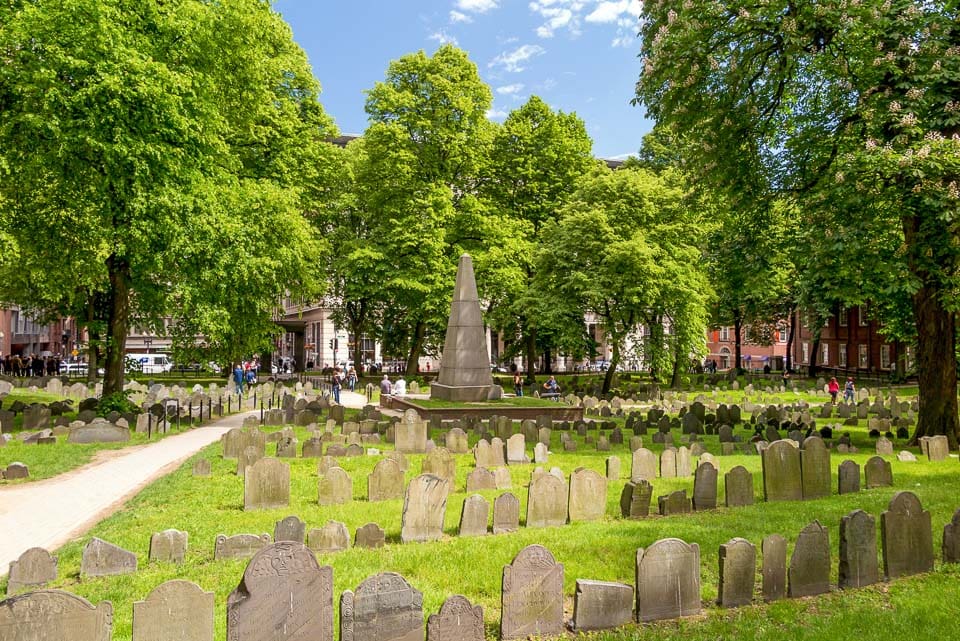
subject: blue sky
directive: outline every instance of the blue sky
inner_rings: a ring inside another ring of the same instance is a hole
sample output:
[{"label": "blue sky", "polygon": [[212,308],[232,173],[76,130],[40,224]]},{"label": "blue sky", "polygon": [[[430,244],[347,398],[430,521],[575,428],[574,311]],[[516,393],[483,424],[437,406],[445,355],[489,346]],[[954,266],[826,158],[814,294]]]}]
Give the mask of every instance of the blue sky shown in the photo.
[{"label": "blue sky", "polygon": [[468,53],[495,94],[489,118],[499,121],[535,93],[556,109],[577,113],[585,122],[598,157],[613,158],[637,152],[643,135],[653,126],[644,117],[644,108],[629,105],[640,69],[636,34],[640,0],[276,0],[274,6],[292,27],[294,37],[307,54],[323,90],[320,99],[343,133],[360,133],[367,127],[363,93],[383,78],[390,60],[421,49],[432,54],[442,42],[453,42]]}]

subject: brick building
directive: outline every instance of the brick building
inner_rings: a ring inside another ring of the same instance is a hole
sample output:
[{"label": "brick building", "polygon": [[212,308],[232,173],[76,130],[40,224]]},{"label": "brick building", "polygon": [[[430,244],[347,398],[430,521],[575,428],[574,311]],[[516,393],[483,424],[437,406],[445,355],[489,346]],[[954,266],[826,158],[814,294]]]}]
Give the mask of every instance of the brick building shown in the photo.
[{"label": "brick building", "polygon": [[819,342],[815,342],[814,332],[808,325],[806,315],[798,312],[796,320],[797,332],[792,348],[794,367],[801,370],[808,369],[815,349],[817,368],[844,374],[882,374],[891,372],[896,369],[898,359],[902,359],[903,369],[909,371],[913,366],[913,352],[909,346],[890,340],[880,333],[882,325],[877,321],[869,318],[863,305],[849,308],[840,308],[836,314],[827,319],[820,331]]}]

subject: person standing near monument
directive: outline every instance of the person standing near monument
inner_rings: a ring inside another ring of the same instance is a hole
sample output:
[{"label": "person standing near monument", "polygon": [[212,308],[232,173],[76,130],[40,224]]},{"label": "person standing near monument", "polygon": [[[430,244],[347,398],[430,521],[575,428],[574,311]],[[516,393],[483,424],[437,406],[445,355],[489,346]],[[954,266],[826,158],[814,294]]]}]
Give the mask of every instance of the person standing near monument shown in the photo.
[{"label": "person standing near monument", "polygon": [[521,370],[518,368],[514,371],[513,380],[514,390],[517,397],[523,397],[523,382]]}]

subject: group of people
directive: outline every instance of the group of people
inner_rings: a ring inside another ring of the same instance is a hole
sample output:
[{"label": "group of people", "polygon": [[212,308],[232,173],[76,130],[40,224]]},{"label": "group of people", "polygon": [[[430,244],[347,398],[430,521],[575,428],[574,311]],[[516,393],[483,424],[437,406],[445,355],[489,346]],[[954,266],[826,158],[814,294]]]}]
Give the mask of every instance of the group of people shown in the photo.
[{"label": "group of people", "polygon": [[[844,385],[844,392],[843,399],[846,404],[854,401],[856,391],[853,377],[848,377]],[[828,383],[828,391],[831,397],[833,404],[836,404],[840,389],[839,383],[835,377],[831,377]]]},{"label": "group of people", "polygon": [[40,376],[53,376],[58,375],[61,362],[60,357],[51,355],[45,357],[34,354],[25,356],[8,354],[0,359],[0,370],[5,374],[17,377]]},{"label": "group of people", "polygon": [[[545,395],[556,398],[560,396],[560,388],[555,376],[551,375],[548,379],[542,386]],[[515,396],[519,397],[523,397],[523,386],[524,382],[522,373],[520,369],[515,369],[513,375],[513,383]]]},{"label": "group of people", "polygon": [[234,365],[233,370],[232,377],[236,387],[237,394],[242,394],[244,389],[244,384],[248,387],[256,383],[259,363],[255,361],[248,361],[244,362],[239,362]]},{"label": "group of people", "polygon": [[331,376],[331,388],[333,397],[336,403],[340,404],[340,393],[345,384],[352,393],[355,389],[358,380],[358,376],[356,370],[351,367],[345,374],[341,368],[335,367]]}]

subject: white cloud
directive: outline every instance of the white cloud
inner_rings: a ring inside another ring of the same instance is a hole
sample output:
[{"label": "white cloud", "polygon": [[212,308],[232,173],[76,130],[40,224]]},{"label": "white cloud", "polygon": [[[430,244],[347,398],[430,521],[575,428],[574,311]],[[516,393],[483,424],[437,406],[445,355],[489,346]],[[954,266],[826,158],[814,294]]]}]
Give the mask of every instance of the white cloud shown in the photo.
[{"label": "white cloud", "polygon": [[435,41],[442,45],[443,44],[451,44],[458,45],[458,42],[456,38],[442,30],[429,34],[428,39],[434,41]]},{"label": "white cloud", "polygon": [[520,83],[516,83],[502,86],[496,88],[496,93],[503,95],[508,95],[515,94],[519,92],[524,88],[524,84]]},{"label": "white cloud", "polygon": [[612,23],[617,21],[624,14],[635,17],[639,16],[641,12],[641,4],[640,0],[624,0],[610,1],[604,0],[598,4],[596,8],[584,18],[587,22],[596,23]]},{"label": "white cloud", "polygon": [[505,119],[509,114],[505,111],[496,108],[492,108],[487,110],[485,116],[490,120],[498,120]]},{"label": "white cloud", "polygon": [[611,45],[613,47],[619,47],[628,48],[633,45],[637,44],[637,40],[636,36],[624,35],[618,35],[612,40]]},{"label": "white cloud", "polygon": [[497,0],[456,0],[456,6],[457,8],[467,12],[478,13],[485,13],[490,10],[498,8],[498,4]]},{"label": "white cloud", "polygon": [[520,47],[510,52],[504,52],[495,57],[488,65],[488,67],[503,66],[506,71],[511,72],[520,72],[524,70],[523,64],[535,56],[542,55],[546,50],[538,45],[525,44]]},{"label": "white cloud", "polygon": [[553,38],[555,31],[566,28],[574,35],[580,35],[580,22],[581,14],[585,4],[584,0],[539,0],[528,3],[529,10],[547,20],[535,30],[539,38]]},{"label": "white cloud", "polygon": [[449,16],[450,22],[455,23],[470,23],[474,20],[470,16],[459,11],[451,10]]}]

